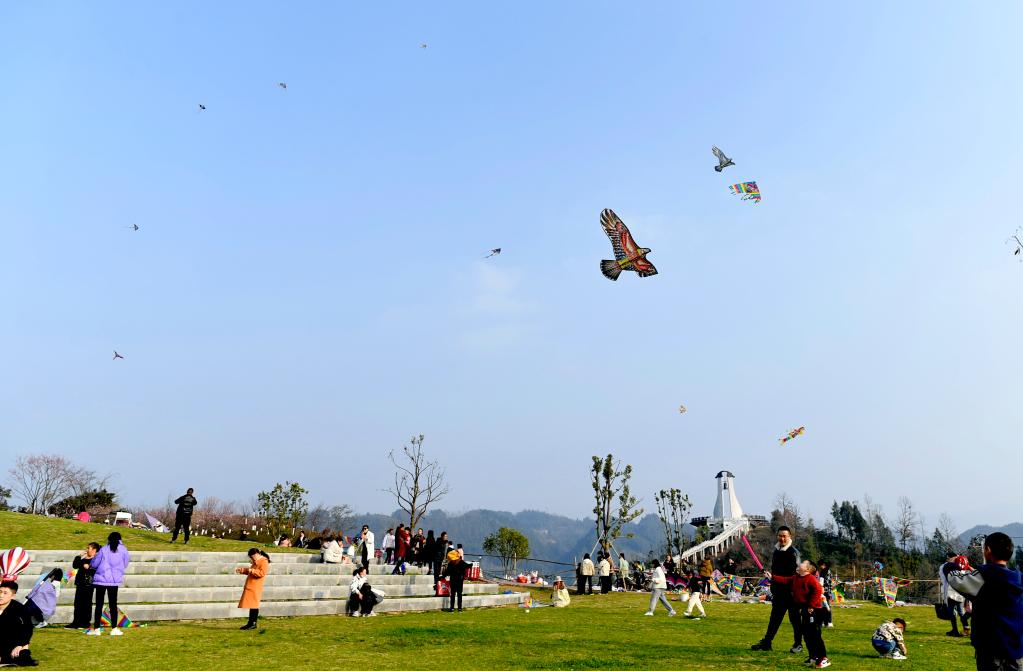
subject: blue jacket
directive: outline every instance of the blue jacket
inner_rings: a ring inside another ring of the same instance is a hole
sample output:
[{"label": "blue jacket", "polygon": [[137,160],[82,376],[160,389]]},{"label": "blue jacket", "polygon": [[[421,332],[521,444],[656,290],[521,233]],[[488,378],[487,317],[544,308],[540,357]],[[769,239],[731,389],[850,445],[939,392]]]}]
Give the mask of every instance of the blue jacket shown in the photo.
[{"label": "blue jacket", "polygon": [[985,564],[974,571],[950,573],[948,578],[950,586],[972,600],[973,606],[973,616],[971,642],[978,651],[995,657],[1015,660],[1023,657],[1023,582],[1019,572],[998,564]]}]

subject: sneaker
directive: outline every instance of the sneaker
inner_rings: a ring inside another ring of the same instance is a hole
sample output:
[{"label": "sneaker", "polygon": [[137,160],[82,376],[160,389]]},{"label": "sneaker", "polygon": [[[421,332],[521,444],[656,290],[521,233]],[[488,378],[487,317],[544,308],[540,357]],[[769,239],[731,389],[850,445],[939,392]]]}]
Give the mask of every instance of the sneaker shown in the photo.
[{"label": "sneaker", "polygon": [[110,636],[122,636],[123,634],[122,630],[116,627],[113,627],[110,632]]},{"label": "sneaker", "polygon": [[948,631],[950,632],[946,632],[946,636],[953,637],[962,637],[963,635],[957,631]]},{"label": "sneaker", "polygon": [[95,629],[91,628],[86,631],[86,635],[95,636],[100,636],[102,633],[102,629]]},{"label": "sneaker", "polygon": [[824,657],[817,663],[815,668],[825,668],[831,665],[830,660],[826,657]]},{"label": "sneaker", "polygon": [[752,650],[761,651],[772,651],[772,647],[771,642],[761,641],[752,645],[751,648]]},{"label": "sneaker", "polygon": [[828,628],[834,628],[834,624],[833,623],[829,623],[825,626]]},{"label": "sneaker", "polygon": [[677,613],[673,610],[668,613],[669,618],[670,617],[674,617]]},{"label": "sneaker", "polygon": [[899,651],[897,650],[891,654],[891,659],[896,660],[904,660],[908,658]]},{"label": "sneaker", "polygon": [[649,611],[643,614],[646,616],[653,616],[653,612],[649,612]]},{"label": "sneaker", "polygon": [[241,627],[240,626],[240,630],[252,630],[257,628],[257,624],[250,622],[249,622]]},{"label": "sneaker", "polygon": [[697,616],[695,617],[691,617],[690,619],[694,621],[698,621],[701,620],[701,617]]},{"label": "sneaker", "polygon": [[967,637],[971,635],[971,628],[969,627],[964,627],[963,632],[964,637]]},{"label": "sneaker", "polygon": [[370,613],[365,616],[368,617],[373,617],[377,616],[377,613],[373,612]]},{"label": "sneaker", "polygon": [[361,613],[357,612],[355,612],[351,614],[351,617],[361,617]]},{"label": "sneaker", "polygon": [[803,646],[800,644],[796,644],[791,647],[789,651],[790,653],[795,654],[803,652]]}]

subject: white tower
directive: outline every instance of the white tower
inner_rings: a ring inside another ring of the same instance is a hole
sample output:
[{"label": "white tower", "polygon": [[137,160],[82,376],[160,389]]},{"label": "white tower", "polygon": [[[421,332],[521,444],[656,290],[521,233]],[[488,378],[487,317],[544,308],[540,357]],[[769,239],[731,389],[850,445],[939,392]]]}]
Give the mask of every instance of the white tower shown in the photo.
[{"label": "white tower", "polygon": [[728,471],[722,471],[717,474],[717,497],[712,517],[708,522],[711,527],[716,530],[724,530],[742,521],[744,514],[738,501],[734,487],[734,475]]}]

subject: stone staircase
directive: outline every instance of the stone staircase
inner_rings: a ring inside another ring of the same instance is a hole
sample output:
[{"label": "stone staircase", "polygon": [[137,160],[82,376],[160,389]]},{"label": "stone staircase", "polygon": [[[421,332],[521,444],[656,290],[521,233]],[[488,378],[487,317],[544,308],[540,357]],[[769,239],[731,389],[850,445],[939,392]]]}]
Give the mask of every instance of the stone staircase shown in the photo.
[{"label": "stone staircase", "polygon": [[[140,552],[131,552],[131,561],[118,596],[119,607],[134,621],[223,619],[245,617],[248,612],[236,607],[246,576],[234,574],[236,568],[250,565],[245,554],[234,552]],[[267,552],[271,557],[270,574],[266,577],[260,616],[336,615],[345,613],[348,590],[354,568],[352,564],[323,564],[317,554]],[[406,576],[391,576],[392,566],[372,564],[368,582],[386,593],[386,598],[373,609],[377,612],[419,611],[438,610],[447,606],[447,599],[434,596],[433,578],[410,566]],[[78,551],[29,551],[32,563],[19,579],[22,589],[19,596],[25,597],[40,574],[61,567],[67,574]],[[517,605],[525,599],[526,593],[500,594],[498,585],[466,581],[463,601],[466,608]],[[50,623],[59,624],[71,622],[74,598],[74,585],[66,584],[61,590],[57,611]]]}]

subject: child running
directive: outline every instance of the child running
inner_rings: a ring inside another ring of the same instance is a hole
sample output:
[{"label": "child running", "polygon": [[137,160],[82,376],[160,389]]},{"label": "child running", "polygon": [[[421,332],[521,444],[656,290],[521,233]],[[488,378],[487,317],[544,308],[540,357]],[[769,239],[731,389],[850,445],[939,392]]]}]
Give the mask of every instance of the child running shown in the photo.
[{"label": "child running", "polygon": [[876,652],[882,657],[898,660],[903,660],[907,658],[907,652],[904,640],[904,634],[906,627],[906,621],[900,618],[882,623],[875,631],[872,637],[872,645]]},{"label": "child running", "polygon": [[797,567],[797,575],[792,583],[792,592],[793,602],[799,610],[801,634],[809,655],[806,662],[817,668],[827,668],[830,664],[821,632],[823,622],[822,587],[817,578],[817,565],[809,560],[805,560]]},{"label": "child running", "polygon": [[[688,618],[700,619],[707,616],[702,603],[702,594],[700,578],[698,572],[694,569],[689,570],[688,583],[689,593],[688,605],[684,615]],[[694,618],[693,613],[694,608],[698,609],[700,615]]]}]

